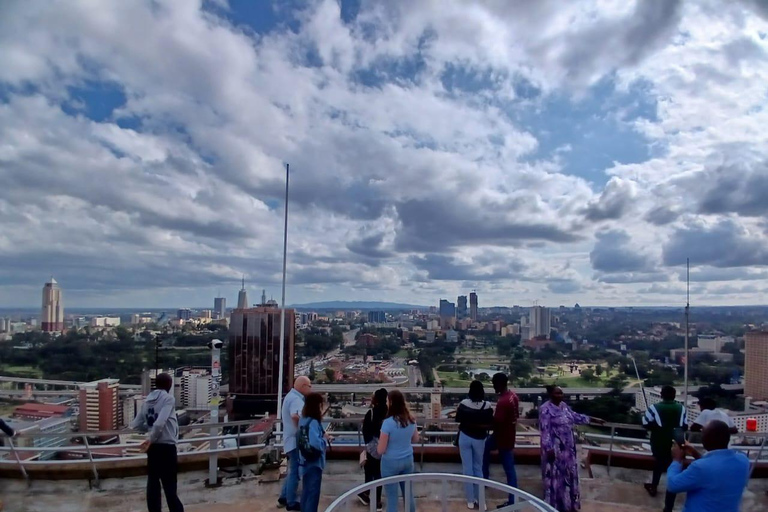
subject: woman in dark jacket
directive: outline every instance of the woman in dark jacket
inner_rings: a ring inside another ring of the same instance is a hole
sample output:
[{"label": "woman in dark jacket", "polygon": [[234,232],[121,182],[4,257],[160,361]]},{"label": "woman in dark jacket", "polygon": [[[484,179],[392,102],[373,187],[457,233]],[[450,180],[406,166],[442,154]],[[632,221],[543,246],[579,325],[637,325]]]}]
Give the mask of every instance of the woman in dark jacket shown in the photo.
[{"label": "woman in dark jacket", "polygon": [[[456,415],[456,420],[459,424],[459,446],[464,475],[482,478],[483,456],[485,448],[485,442],[490,428],[493,422],[493,409],[489,403],[484,400],[484,388],[481,382],[475,380],[470,385],[468,397],[460,402]],[[465,491],[468,509],[475,509],[478,505],[478,485],[465,484]]]},{"label": "woman in dark jacket", "polygon": [[[388,414],[387,401],[388,393],[386,389],[382,388],[375,392],[372,398],[371,407],[364,418],[362,431],[364,441],[366,445],[366,460],[364,465],[365,481],[367,483],[381,478],[381,461],[377,449],[382,423]],[[371,505],[369,491],[365,491],[358,496],[359,501],[367,506]],[[376,500],[377,510],[382,510],[382,503],[381,499],[382,489],[380,486],[376,492],[377,502]]]}]

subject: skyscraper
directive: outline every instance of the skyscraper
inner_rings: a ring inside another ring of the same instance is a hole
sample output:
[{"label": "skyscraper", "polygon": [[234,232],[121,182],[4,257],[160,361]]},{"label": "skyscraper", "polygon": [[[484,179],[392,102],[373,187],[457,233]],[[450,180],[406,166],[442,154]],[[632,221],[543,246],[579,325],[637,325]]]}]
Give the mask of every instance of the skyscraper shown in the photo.
[{"label": "skyscraper", "polygon": [[190,320],[192,317],[192,311],[188,308],[182,308],[177,311],[177,319],[184,320]]},{"label": "skyscraper", "polygon": [[245,309],[249,308],[249,304],[245,287],[244,280],[243,276],[242,283],[242,287],[238,295],[238,309]]},{"label": "skyscraper", "polygon": [[459,296],[457,302],[457,317],[460,319],[467,317],[468,310],[467,309],[467,296]]},{"label": "skyscraper", "polygon": [[260,305],[263,306],[267,304],[266,292],[264,288],[262,291],[262,296]]},{"label": "skyscraper", "polygon": [[220,319],[225,318],[226,308],[226,298],[222,297],[216,297],[214,300],[214,312],[215,318]]},{"label": "skyscraper", "polygon": [[440,299],[439,308],[440,324],[441,328],[446,329],[455,327],[456,315],[456,308],[455,304],[444,299]]},{"label": "skyscraper", "polygon": [[102,380],[81,384],[79,391],[80,410],[79,417],[80,431],[117,430],[120,424],[119,397],[119,381],[115,379],[102,379]]},{"label": "skyscraper", "polygon": [[[228,405],[234,414],[240,416],[275,411],[279,380],[279,349],[281,309],[272,307],[258,307],[234,310],[231,314],[228,351],[229,357],[229,373],[230,377],[229,394],[232,400]],[[291,388],[293,380],[295,332],[295,311],[288,308],[285,312],[285,330],[283,394],[287,393]]]},{"label": "skyscraper", "polygon": [[744,394],[755,400],[768,400],[768,331],[745,333],[745,385]]},{"label": "skyscraper", "polygon": [[551,314],[549,308],[536,305],[530,309],[529,321],[530,327],[530,339],[531,339],[541,336],[549,337],[551,330]]},{"label": "skyscraper", "polygon": [[472,321],[477,321],[478,317],[478,297],[475,291],[470,293],[470,317]]},{"label": "skyscraper", "polygon": [[51,277],[50,281],[44,285],[42,293],[41,327],[44,332],[60,332],[64,330],[64,314],[62,296],[62,292],[55,279]]}]

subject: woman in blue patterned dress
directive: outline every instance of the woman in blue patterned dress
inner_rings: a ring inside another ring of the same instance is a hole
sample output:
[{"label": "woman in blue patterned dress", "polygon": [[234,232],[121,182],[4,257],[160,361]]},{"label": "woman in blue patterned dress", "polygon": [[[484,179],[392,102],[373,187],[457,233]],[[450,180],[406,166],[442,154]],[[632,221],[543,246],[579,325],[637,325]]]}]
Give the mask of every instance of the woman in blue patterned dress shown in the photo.
[{"label": "woman in blue patterned dress", "polygon": [[578,462],[573,430],[574,425],[587,423],[604,424],[602,420],[573,412],[568,405],[563,402],[563,390],[555,385],[547,388],[550,399],[539,408],[539,427],[541,435],[541,466],[545,501],[560,512],[573,512],[580,509]]}]

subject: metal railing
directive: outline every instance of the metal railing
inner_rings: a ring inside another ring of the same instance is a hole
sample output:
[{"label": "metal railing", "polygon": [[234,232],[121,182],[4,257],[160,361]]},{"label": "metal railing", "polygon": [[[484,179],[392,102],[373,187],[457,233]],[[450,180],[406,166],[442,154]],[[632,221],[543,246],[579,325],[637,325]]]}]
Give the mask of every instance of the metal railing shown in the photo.
[{"label": "metal railing", "polygon": [[[29,473],[44,466],[55,466],[63,469],[87,462],[94,483],[98,486],[101,472],[111,463],[146,459],[146,454],[138,452],[139,442],[107,444],[94,444],[91,440],[95,438],[105,438],[139,433],[131,430],[112,431],[69,433],[48,433],[20,434],[18,438],[4,438],[5,446],[0,446],[0,468],[11,466],[17,469],[23,478],[28,481],[32,478]],[[192,430],[199,430],[199,436],[178,439],[179,446],[209,443],[207,447],[188,450],[180,450],[178,455],[181,462],[190,457],[203,455],[215,462],[218,455],[226,453],[234,455],[237,461],[237,468],[241,468],[241,452],[242,448],[259,449],[269,446],[282,450],[282,434],[278,431],[241,432],[245,427],[254,425],[255,420],[220,423],[198,423],[180,427],[180,433],[187,433]],[[609,429],[609,434],[582,432],[588,453],[595,453],[607,456],[607,472],[610,476],[615,457],[632,455],[650,457],[650,451],[645,447],[636,450],[630,447],[649,444],[646,436],[635,438],[616,434],[625,431],[644,431],[643,426],[627,424],[610,423],[598,428]],[[416,422],[428,428],[420,430],[419,440],[412,446],[418,451],[417,458],[420,470],[424,471],[425,455],[433,449],[456,449],[453,442],[457,433],[457,423],[452,419],[437,419],[419,418]],[[362,416],[340,419],[327,418],[324,422],[332,425],[329,433],[338,440],[331,446],[349,446],[362,449],[364,445],[362,430]],[[731,448],[744,452],[750,459],[752,472],[758,463],[768,465],[768,451],[765,446],[768,434],[756,433],[739,433],[733,437],[755,439],[751,446],[735,445]],[[540,433],[536,430],[522,430],[517,433],[518,448],[538,449]],[[61,446],[18,446],[17,439],[39,439],[54,438],[67,440],[69,444]],[[81,458],[70,460],[46,460],[25,458],[26,454],[33,453],[42,454],[64,452]],[[537,420],[520,419],[518,424],[528,427],[536,427]],[[213,482],[216,478],[216,464],[210,464],[209,481]],[[245,444],[248,440],[272,434],[261,443]],[[356,430],[334,430],[336,426],[354,424]],[[228,428],[235,431],[229,434],[209,435],[212,430],[221,431]],[[226,440],[234,441],[234,446],[215,446]]]},{"label": "metal railing", "polygon": [[[325,512],[350,511],[350,504],[360,493],[368,491],[370,497],[374,497],[377,489],[389,485],[398,485],[404,483],[405,492],[403,498],[404,510],[408,511],[409,505],[413,496],[413,483],[436,481],[441,484],[440,500],[442,512],[448,512],[449,483],[458,483],[476,485],[478,489],[478,511],[487,511],[487,489],[492,489],[514,497],[514,503],[495,510],[502,512],[533,510],[543,512],[557,512],[551,506],[531,494],[514,487],[497,482],[476,477],[447,473],[412,473],[387,477],[354,487],[341,495],[326,508]],[[376,512],[377,503],[375,499],[370,499],[369,512]]]},{"label": "metal railing", "polygon": [[[139,451],[140,442],[100,444],[94,444],[88,439],[117,437],[123,435],[144,435],[138,431],[128,429],[116,431],[82,432],[66,433],[39,433],[29,434],[21,433],[16,437],[3,439],[9,446],[0,446],[0,468],[5,464],[11,463],[17,466],[24,480],[30,481],[29,469],[54,465],[63,468],[88,462],[93,476],[93,484],[98,487],[100,478],[98,469],[114,462],[137,461],[146,459],[146,454]],[[267,443],[258,443],[243,445],[244,440],[261,437],[269,432],[264,431],[250,432],[242,432],[240,427],[253,425],[255,421],[238,421],[221,423],[199,423],[180,427],[180,433],[200,430],[199,436],[184,438],[180,436],[176,446],[210,443],[206,449],[179,450],[178,457],[180,461],[198,455],[207,455],[211,460],[224,453],[235,453],[237,468],[241,467],[241,452],[242,448],[257,449],[266,447]],[[57,446],[18,446],[15,441],[25,438],[40,439],[52,438],[68,440],[69,444]],[[25,453],[45,454],[62,452],[84,458],[66,460],[46,460],[23,457]],[[209,436],[208,432],[235,427],[234,433]],[[236,445],[219,447],[219,442],[226,440],[234,441]],[[2,456],[10,453],[10,458]]]}]

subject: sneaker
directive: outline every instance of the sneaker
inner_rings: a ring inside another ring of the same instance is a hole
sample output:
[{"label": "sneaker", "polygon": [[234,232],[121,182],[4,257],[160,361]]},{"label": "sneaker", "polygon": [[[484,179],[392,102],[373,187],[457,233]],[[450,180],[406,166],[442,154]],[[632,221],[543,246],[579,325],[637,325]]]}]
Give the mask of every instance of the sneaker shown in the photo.
[{"label": "sneaker", "polygon": [[356,497],[358,497],[358,501],[365,506],[370,506],[370,500],[368,496],[361,494],[360,494]]},{"label": "sneaker", "polygon": [[657,495],[657,488],[655,487],[650,483],[646,483],[645,482],[644,487],[648,494],[652,497],[656,497]]},{"label": "sneaker", "polygon": [[296,504],[287,505],[286,507],[286,511],[291,512],[299,512],[301,511],[300,504],[296,503]]},{"label": "sneaker", "polygon": [[383,510],[383,506],[380,502],[378,505],[377,503],[376,510],[378,512],[382,512]]},{"label": "sneaker", "polygon": [[475,508],[475,502],[472,502],[468,501],[467,504],[467,508],[471,510],[474,510]]},{"label": "sneaker", "polygon": [[281,497],[282,498],[278,498],[277,504],[277,508],[280,509],[285,508],[287,505],[286,499]]}]

